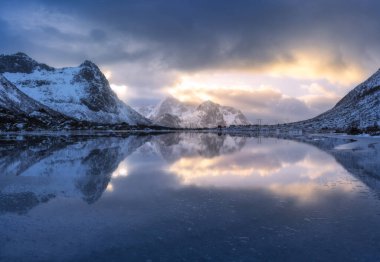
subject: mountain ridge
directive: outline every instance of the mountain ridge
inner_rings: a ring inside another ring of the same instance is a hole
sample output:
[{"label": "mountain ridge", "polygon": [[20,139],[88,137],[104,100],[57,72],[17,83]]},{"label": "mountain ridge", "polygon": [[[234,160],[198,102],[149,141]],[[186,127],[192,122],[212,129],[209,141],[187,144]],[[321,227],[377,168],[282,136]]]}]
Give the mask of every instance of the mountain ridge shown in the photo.
[{"label": "mountain ridge", "polygon": [[96,65],[92,62],[87,60],[77,67],[54,68],[37,62],[23,53],[17,53],[13,55],[0,55],[0,72],[21,91],[38,102],[50,108],[67,116],[73,117],[79,121],[84,121],[107,124],[127,123],[131,125],[151,125],[150,121],[138,113],[119,99],[110,87],[108,80]]},{"label": "mountain ridge", "polygon": [[292,124],[308,129],[312,129],[316,130],[327,129],[348,130],[354,128],[364,129],[372,127],[377,128],[380,124],[380,68],[366,80],[358,85],[349,92],[340,100],[336,104],[333,108],[313,118],[306,120],[297,122]]},{"label": "mountain ridge", "polygon": [[198,105],[192,105],[184,103],[171,96],[167,96],[154,107],[150,106],[149,108],[145,107],[139,108],[136,110],[138,111],[158,125],[165,125],[170,127],[185,128],[214,128],[219,126],[242,125],[247,125],[250,123],[241,111],[232,107],[224,106],[218,104],[211,101],[205,101]]}]

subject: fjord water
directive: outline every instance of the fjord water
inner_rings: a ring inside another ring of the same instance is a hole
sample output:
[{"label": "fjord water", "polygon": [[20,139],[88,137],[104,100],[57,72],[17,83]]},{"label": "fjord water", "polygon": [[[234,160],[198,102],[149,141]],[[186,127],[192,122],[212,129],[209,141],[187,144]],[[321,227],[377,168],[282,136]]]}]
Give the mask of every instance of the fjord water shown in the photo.
[{"label": "fjord water", "polygon": [[123,137],[14,137],[2,138],[0,149],[0,261],[256,261],[380,261],[380,219],[379,146],[375,145],[358,151],[333,149],[336,145],[350,142],[325,138],[306,140],[302,142],[273,138],[244,137],[201,133],[175,133],[158,135],[131,135]]}]

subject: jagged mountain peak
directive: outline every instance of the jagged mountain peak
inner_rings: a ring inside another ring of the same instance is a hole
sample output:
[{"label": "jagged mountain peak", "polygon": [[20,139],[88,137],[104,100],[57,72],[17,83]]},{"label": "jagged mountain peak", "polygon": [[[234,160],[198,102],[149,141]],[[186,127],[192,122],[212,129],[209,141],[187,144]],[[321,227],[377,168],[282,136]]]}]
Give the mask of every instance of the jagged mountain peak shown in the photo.
[{"label": "jagged mountain peak", "polygon": [[202,102],[202,103],[196,106],[184,103],[171,96],[167,96],[156,105],[153,109],[149,110],[149,107],[144,107],[140,109],[140,112],[150,119],[155,123],[159,125],[171,127],[196,128],[204,128],[202,127],[210,128],[219,126],[234,125],[246,125],[250,123],[241,111],[231,107],[222,106],[210,100]]},{"label": "jagged mountain peak", "polygon": [[111,124],[124,122],[132,125],[141,124],[149,125],[150,121],[142,116],[120,100],[111,88],[108,81],[97,65],[90,61],[86,60],[80,66],[55,69],[46,65],[37,62],[24,54],[17,54],[13,55],[2,55],[0,58],[0,72],[20,90],[43,105],[61,113],[81,121]]},{"label": "jagged mountain peak", "polygon": [[85,60],[84,62],[79,65],[79,68],[82,70],[88,70],[93,72],[97,74],[97,75],[101,75],[104,76],[104,75],[101,71],[99,67],[93,62],[89,60]]},{"label": "jagged mountain peak", "polygon": [[18,52],[10,56],[15,56],[24,57],[24,58],[32,60],[28,55],[22,52]]},{"label": "jagged mountain peak", "polygon": [[[116,95],[110,87],[109,83],[107,79],[96,64],[88,60],[85,60],[79,67],[79,72],[74,76],[74,80],[80,82],[85,82],[96,85],[98,89],[99,90],[91,90],[100,92],[100,89],[104,89],[110,94],[115,97],[116,97]],[[96,92],[92,92],[96,95],[101,95]]]},{"label": "jagged mountain peak", "polygon": [[171,95],[167,95],[161,100],[163,101],[167,101],[180,102],[180,100]]},{"label": "jagged mountain peak", "polygon": [[85,60],[84,62],[80,64],[80,67],[86,67],[97,68],[95,69],[99,70],[98,66],[93,62],[89,60]]},{"label": "jagged mountain peak", "polygon": [[160,101],[158,105],[161,106],[176,106],[185,104],[183,103],[178,99],[170,95],[166,96],[165,98]]},{"label": "jagged mountain peak", "polygon": [[31,73],[35,70],[43,70],[52,71],[55,69],[54,68],[42,63],[39,63],[24,53],[20,52],[17,53],[9,55],[4,54],[0,55],[0,73],[10,72],[15,73],[26,73],[30,74]]},{"label": "jagged mountain peak", "polygon": [[155,120],[163,115],[168,114],[170,114],[174,116],[176,115],[180,115],[190,111],[194,108],[180,101],[172,96],[167,96],[157,104],[152,111],[148,113],[147,117]]},{"label": "jagged mountain peak", "polygon": [[213,108],[220,107],[220,105],[210,100],[207,100],[203,102],[199,105],[198,105],[197,109],[202,109]]}]

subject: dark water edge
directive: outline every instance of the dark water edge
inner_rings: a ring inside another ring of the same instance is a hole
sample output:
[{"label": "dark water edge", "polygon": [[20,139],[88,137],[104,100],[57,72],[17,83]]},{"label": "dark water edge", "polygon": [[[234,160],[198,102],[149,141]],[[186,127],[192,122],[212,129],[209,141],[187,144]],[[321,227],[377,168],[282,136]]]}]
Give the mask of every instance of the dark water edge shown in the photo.
[{"label": "dark water edge", "polygon": [[233,136],[225,134],[180,133],[160,134],[141,133],[110,135],[72,135],[9,136],[0,138],[0,225],[0,261],[245,261],[380,261],[380,196],[379,191],[380,149],[377,143],[355,150],[336,150],[337,146],[351,142],[350,140],[307,136],[290,139]]}]

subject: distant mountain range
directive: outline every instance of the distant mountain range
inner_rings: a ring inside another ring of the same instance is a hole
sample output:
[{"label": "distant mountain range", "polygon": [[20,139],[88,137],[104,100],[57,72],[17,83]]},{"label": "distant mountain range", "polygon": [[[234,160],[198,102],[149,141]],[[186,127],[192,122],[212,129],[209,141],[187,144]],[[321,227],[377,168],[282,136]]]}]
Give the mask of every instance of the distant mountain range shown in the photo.
[{"label": "distant mountain range", "polygon": [[[0,55],[1,91],[5,99],[1,99],[0,110],[6,117],[1,119],[8,119],[10,115],[16,115],[15,121],[29,126],[30,122],[46,122],[46,117],[54,122],[59,123],[67,119],[104,124],[127,123],[131,125],[149,125],[151,122],[120,100],[112,90],[106,78],[96,65],[90,61],[86,61],[77,67],[70,67],[57,69],[44,64],[39,63],[23,53],[17,53],[13,55]],[[32,127],[40,125],[37,124]]]},{"label": "distant mountain range", "polygon": [[[0,55],[0,130],[69,129],[74,129],[81,125],[90,128],[97,124],[108,125],[122,124],[150,126],[155,125],[177,128],[213,128],[217,127],[249,125],[249,122],[242,112],[234,108],[220,105],[210,101],[206,101],[198,105],[191,105],[183,103],[172,97],[167,97],[156,105],[134,109],[122,102],[112,90],[106,78],[96,65],[88,60],[77,67],[54,68],[36,61],[23,53],[17,53],[12,55]],[[331,110],[311,119],[290,124],[306,130],[335,129],[346,130],[353,127],[363,129],[380,125],[380,69],[367,80],[355,88],[343,98]]]},{"label": "distant mountain range", "polygon": [[250,124],[246,117],[241,111],[234,108],[217,104],[210,101],[206,101],[196,106],[181,102],[173,97],[167,97],[155,106],[141,107],[136,109],[138,112],[153,121],[153,124],[171,127],[182,128],[212,128],[220,126],[224,127],[234,125],[246,125]]}]

